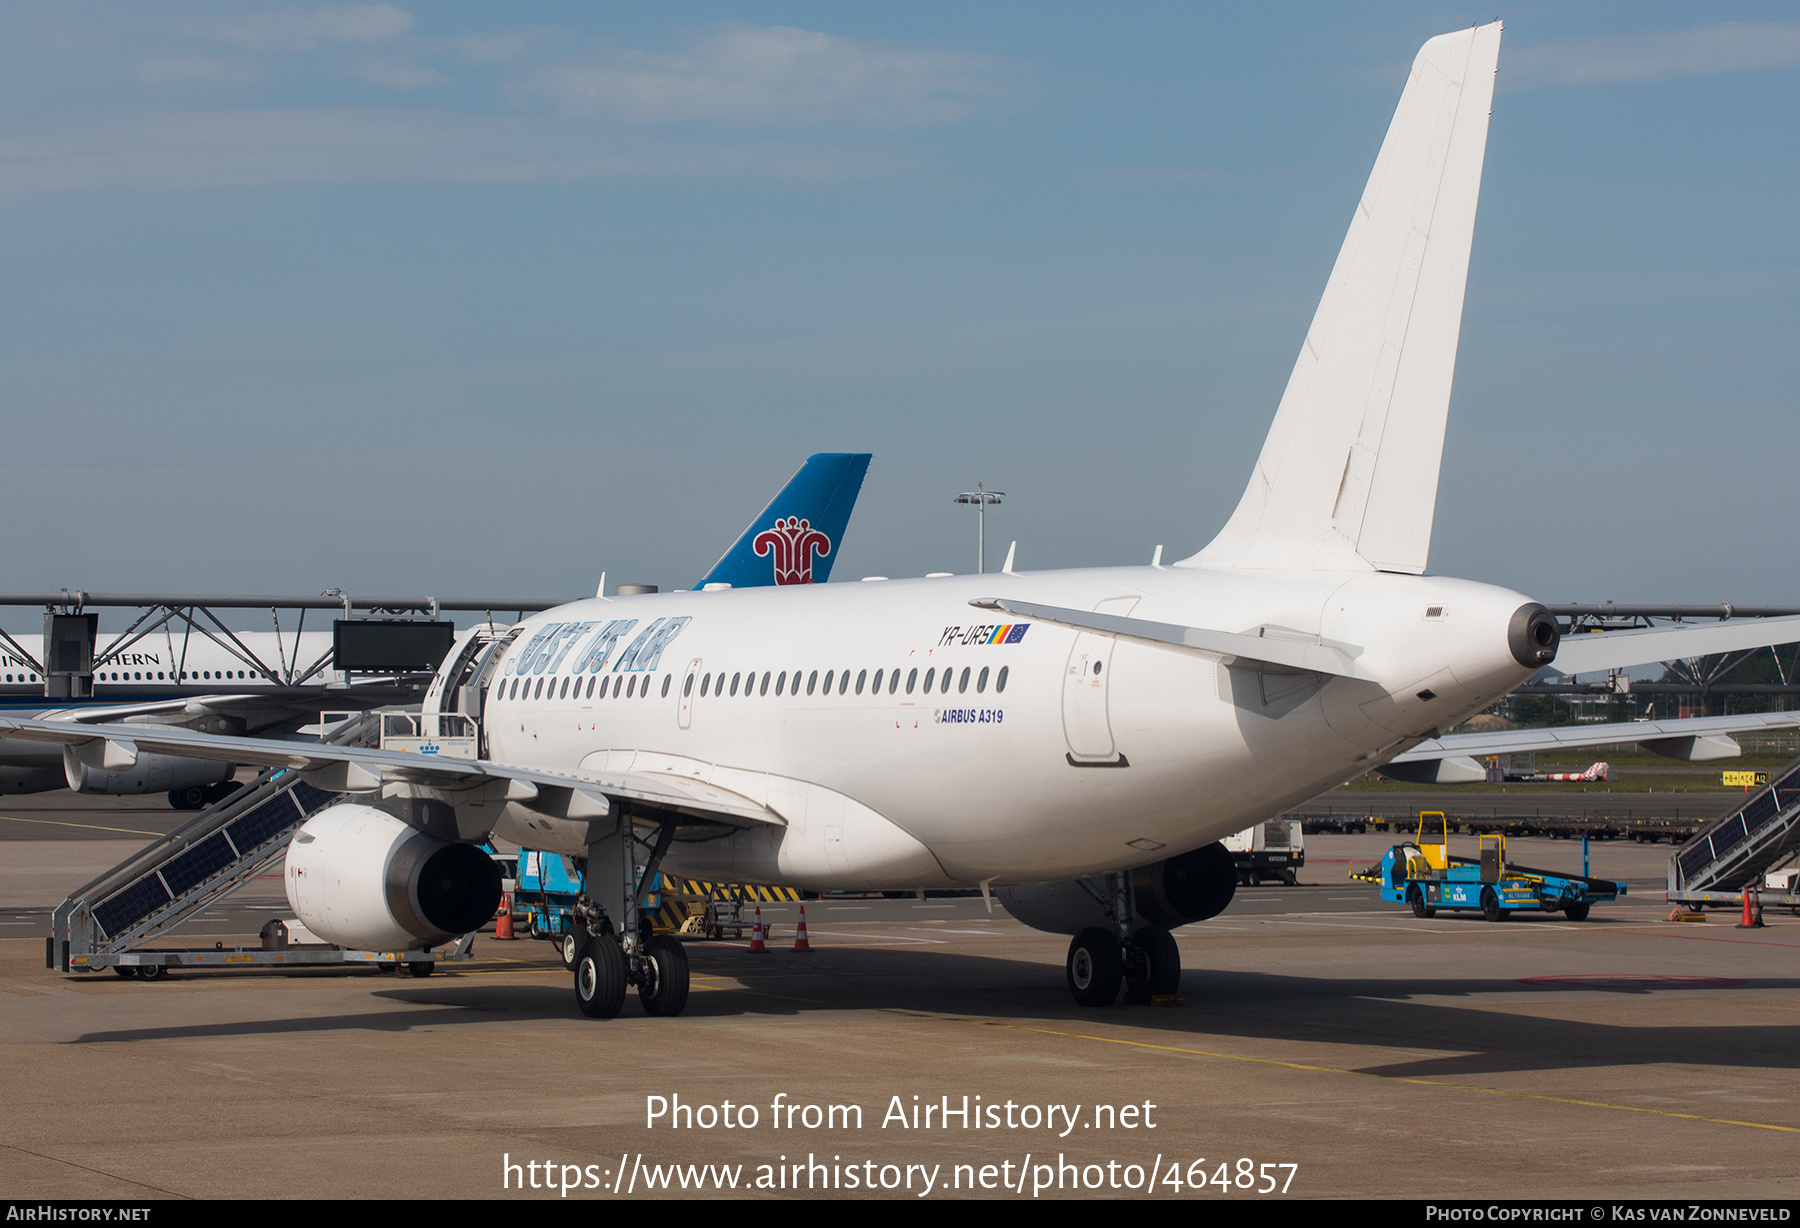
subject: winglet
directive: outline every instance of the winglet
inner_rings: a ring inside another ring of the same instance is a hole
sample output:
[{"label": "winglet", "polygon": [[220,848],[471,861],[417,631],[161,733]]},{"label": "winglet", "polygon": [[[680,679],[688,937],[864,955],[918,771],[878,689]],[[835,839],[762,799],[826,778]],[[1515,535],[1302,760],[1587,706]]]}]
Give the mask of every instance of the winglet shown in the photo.
[{"label": "winglet", "polygon": [[1430,39],[1420,50],[1240,505],[1217,537],[1184,566],[1297,570],[1380,570],[1420,574],[1426,567],[1502,25],[1495,23]]}]

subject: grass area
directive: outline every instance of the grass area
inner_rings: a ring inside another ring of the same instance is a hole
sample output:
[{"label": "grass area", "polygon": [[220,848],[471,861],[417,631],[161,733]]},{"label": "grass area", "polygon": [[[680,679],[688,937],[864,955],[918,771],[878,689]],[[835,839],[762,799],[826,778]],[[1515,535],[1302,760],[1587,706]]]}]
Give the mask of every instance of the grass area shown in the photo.
[{"label": "grass area", "polygon": [[1624,779],[1608,783],[1552,782],[1512,782],[1504,784],[1421,784],[1360,777],[1333,790],[1333,794],[1356,793],[1444,793],[1540,795],[1547,794],[1643,795],[1650,792],[1656,795],[1694,793],[1743,793],[1742,787],[1724,787],[1718,772],[1713,772],[1697,779],[1681,773],[1668,783],[1660,779],[1651,781],[1643,777]]}]

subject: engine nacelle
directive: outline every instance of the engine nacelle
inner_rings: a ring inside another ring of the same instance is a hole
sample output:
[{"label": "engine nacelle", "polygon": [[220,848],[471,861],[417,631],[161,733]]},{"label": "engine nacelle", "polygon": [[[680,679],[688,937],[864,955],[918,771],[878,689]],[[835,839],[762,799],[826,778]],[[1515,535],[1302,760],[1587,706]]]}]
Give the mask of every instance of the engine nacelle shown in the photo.
[{"label": "engine nacelle", "polygon": [[[1211,918],[1224,910],[1233,899],[1238,881],[1235,859],[1219,842],[1130,871],[1135,909],[1140,920],[1168,929]],[[1017,885],[999,889],[995,894],[1008,913],[1028,926],[1048,932],[1074,935],[1084,928],[1109,924],[1101,903],[1077,881]]]},{"label": "engine nacelle", "polygon": [[495,916],[502,890],[500,867],[478,847],[441,841],[372,806],[345,802],[327,809],[303,824],[290,843],[286,857],[286,891],[295,915],[320,939],[354,949],[399,950],[430,948],[475,930]]},{"label": "engine nacelle", "polygon": [[218,761],[143,752],[138,752],[130,766],[113,769],[83,759],[75,747],[64,747],[63,752],[64,775],[69,788],[83,794],[132,795],[180,790],[216,784],[231,779],[235,771],[234,765]]}]

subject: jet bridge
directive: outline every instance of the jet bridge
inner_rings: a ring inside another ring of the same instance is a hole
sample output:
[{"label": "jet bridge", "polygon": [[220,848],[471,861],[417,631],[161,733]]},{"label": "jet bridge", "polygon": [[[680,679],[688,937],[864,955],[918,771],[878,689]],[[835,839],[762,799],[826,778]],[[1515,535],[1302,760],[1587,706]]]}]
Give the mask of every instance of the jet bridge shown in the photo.
[{"label": "jet bridge", "polygon": [[[1770,783],[1750,795],[1741,806],[1704,826],[1673,853],[1668,868],[1667,899],[1696,909],[1709,905],[1737,904],[1746,889],[1760,889],[1768,871],[1800,851],[1800,758],[1771,775]],[[1765,903],[1800,907],[1800,893],[1791,882],[1784,894],[1763,894]]]}]

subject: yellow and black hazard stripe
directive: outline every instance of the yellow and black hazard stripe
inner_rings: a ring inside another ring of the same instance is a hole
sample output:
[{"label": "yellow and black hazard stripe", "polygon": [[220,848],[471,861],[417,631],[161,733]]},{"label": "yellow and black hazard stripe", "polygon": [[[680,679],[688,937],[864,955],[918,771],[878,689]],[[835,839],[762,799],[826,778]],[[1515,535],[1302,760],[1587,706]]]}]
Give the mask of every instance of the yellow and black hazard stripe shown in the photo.
[{"label": "yellow and black hazard stripe", "polygon": [[730,883],[716,883],[659,874],[657,888],[661,894],[661,908],[657,911],[653,923],[657,930],[663,932],[681,931],[690,916],[704,916],[708,901],[715,899],[738,899],[748,902],[798,902],[801,897],[796,888]]}]

